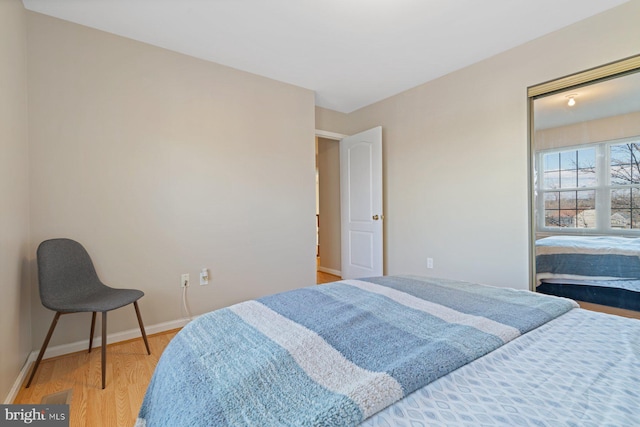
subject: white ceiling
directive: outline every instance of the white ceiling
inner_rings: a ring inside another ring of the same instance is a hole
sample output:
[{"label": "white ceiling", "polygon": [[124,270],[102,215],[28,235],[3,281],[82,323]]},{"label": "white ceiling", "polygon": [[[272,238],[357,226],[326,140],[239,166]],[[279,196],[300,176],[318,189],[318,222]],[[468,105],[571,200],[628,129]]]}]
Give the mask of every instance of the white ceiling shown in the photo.
[{"label": "white ceiling", "polygon": [[316,105],[343,112],[350,112],[484,59],[623,3],[628,0],[315,0],[22,0],[27,9],[56,17],[316,91]]}]

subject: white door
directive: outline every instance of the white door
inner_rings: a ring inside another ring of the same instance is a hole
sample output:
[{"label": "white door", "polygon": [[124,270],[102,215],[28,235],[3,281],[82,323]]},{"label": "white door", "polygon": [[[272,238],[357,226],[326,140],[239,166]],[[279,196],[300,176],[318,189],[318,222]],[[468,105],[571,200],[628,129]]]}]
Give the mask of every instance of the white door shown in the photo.
[{"label": "white door", "polygon": [[377,127],[345,138],[340,141],[340,182],[341,204],[341,271],[343,279],[377,276],[383,275],[383,223],[382,200],[382,127]]}]

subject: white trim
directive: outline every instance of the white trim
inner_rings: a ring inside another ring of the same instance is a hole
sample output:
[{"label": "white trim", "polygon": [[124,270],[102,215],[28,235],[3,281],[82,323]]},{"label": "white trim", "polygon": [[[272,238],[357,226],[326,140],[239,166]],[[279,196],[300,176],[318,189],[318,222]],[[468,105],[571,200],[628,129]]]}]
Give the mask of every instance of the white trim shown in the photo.
[{"label": "white trim", "polygon": [[319,266],[318,265],[317,270],[319,272],[331,274],[337,276],[341,278],[342,276],[341,271],[340,271]]},{"label": "white trim", "polygon": [[[36,360],[40,348],[30,353],[12,387],[5,399],[4,404],[12,404],[16,397],[24,381],[31,370],[32,363]],[[72,343],[49,347],[45,352],[43,359],[60,356],[80,351],[86,351],[88,348],[88,339]],[[145,326],[145,331],[147,335],[155,334],[183,327],[190,321],[187,319],[180,319],[149,326]],[[140,328],[136,328],[107,335],[107,345],[141,337]],[[101,344],[101,335],[94,338],[95,348],[99,348]]]},{"label": "white trim", "polygon": [[343,134],[327,131],[315,129],[315,136],[335,140],[340,140],[348,136]]}]

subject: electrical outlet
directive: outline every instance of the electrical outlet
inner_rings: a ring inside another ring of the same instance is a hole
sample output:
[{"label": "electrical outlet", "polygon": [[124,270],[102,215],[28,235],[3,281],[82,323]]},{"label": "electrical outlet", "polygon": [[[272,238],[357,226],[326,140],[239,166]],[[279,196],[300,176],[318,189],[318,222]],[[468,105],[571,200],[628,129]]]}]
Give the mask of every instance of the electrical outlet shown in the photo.
[{"label": "electrical outlet", "polygon": [[180,287],[188,287],[190,279],[189,280],[189,275],[187,272],[186,274],[182,274],[181,277]]},{"label": "electrical outlet", "polygon": [[433,258],[427,258],[427,268],[429,269],[433,269]]},{"label": "electrical outlet", "polygon": [[201,271],[200,276],[200,285],[208,285],[209,283],[209,273],[207,268],[203,268]]}]

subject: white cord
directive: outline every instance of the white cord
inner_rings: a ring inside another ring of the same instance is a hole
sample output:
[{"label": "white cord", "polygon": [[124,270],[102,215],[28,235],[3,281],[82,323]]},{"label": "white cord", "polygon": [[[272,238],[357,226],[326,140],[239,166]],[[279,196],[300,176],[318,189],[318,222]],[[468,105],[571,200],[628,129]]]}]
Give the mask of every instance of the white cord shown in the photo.
[{"label": "white cord", "polygon": [[189,287],[185,286],[183,288],[183,304],[188,320],[190,321],[193,319],[192,318],[188,305],[186,296],[187,288]]}]

